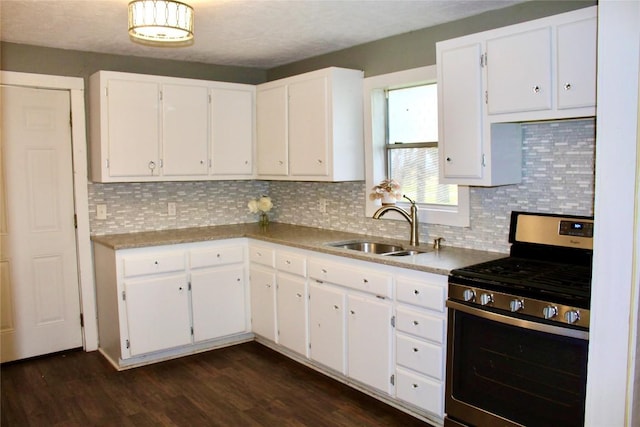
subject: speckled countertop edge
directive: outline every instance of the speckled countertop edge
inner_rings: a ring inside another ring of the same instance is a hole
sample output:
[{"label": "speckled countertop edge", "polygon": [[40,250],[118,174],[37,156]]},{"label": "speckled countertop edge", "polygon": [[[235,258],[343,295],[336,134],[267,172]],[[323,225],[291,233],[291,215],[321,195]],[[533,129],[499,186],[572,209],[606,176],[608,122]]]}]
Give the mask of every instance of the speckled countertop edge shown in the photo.
[{"label": "speckled countertop edge", "polygon": [[407,241],[389,239],[352,233],[279,223],[271,223],[267,229],[263,229],[255,223],[190,228],[93,236],[92,242],[117,250],[227,239],[244,237],[349,258],[373,262],[381,264],[446,275],[453,269],[505,257],[509,254],[450,247],[444,245],[441,249],[436,251],[429,245],[423,244],[416,248],[426,253],[402,257],[395,257],[369,254],[351,250],[332,247],[328,243],[367,239],[365,240],[399,244],[408,249]]}]

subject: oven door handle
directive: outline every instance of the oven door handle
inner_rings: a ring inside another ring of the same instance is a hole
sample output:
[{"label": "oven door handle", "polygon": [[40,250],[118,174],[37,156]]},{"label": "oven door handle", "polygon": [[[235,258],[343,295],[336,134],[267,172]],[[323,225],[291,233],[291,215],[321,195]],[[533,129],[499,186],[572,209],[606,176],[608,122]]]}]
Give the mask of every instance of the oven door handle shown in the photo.
[{"label": "oven door handle", "polygon": [[515,317],[507,316],[487,310],[480,309],[450,300],[446,300],[446,307],[479,317],[505,324],[546,333],[586,340],[589,340],[589,333],[585,331],[530,321]]}]

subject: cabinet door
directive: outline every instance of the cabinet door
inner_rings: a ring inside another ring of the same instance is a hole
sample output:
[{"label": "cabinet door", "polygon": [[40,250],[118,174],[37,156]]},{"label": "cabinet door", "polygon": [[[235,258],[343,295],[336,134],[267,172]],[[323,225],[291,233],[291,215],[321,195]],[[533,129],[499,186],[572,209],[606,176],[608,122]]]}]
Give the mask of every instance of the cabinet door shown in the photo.
[{"label": "cabinet door", "polygon": [[127,281],[124,284],[130,351],[131,356],[167,349],[191,343],[191,328],[189,310],[188,285],[187,278],[185,274],[167,276]]},{"label": "cabinet door", "polygon": [[252,331],[256,334],[275,342],[276,338],[275,295],[275,271],[258,266],[252,265],[250,271]]},{"label": "cabinet door", "polygon": [[234,266],[222,267],[200,271],[192,271],[191,275],[192,295],[192,311],[195,342],[246,332],[245,290],[244,269],[242,265]]},{"label": "cabinet door", "polygon": [[251,175],[253,166],[253,145],[254,135],[253,92],[248,90],[223,89],[217,88],[211,90],[211,173],[218,175]]},{"label": "cabinet door", "polygon": [[329,172],[328,167],[328,152],[329,136],[328,131],[330,127],[328,112],[327,78],[322,77],[314,79],[293,83],[289,86],[289,161],[290,175],[295,176],[305,175],[320,176],[327,176]]},{"label": "cabinet door", "polygon": [[180,85],[169,85],[165,84],[162,88],[163,120],[162,125],[163,133],[162,137],[163,143],[163,163],[162,172],[164,176],[207,175],[208,141],[208,91],[207,87]]},{"label": "cabinet door", "polygon": [[258,162],[257,169],[259,175],[288,175],[288,144],[287,117],[288,113],[287,86],[280,86],[269,89],[257,91],[257,158]]},{"label": "cabinet door", "polygon": [[557,66],[558,104],[559,109],[595,106],[596,98],[596,45],[597,19],[594,18],[558,26],[557,31]]},{"label": "cabinet door", "polygon": [[277,280],[277,314],[278,336],[278,343],[298,353],[305,355],[307,354],[307,303],[306,279],[300,277],[286,276],[278,273]]},{"label": "cabinet door", "polygon": [[346,296],[344,291],[316,283],[311,283],[309,287],[309,331],[310,349],[309,354],[310,358],[345,375],[345,312]]},{"label": "cabinet door", "polygon": [[551,27],[546,27],[521,33],[487,40],[487,72],[488,110],[489,114],[495,114],[528,111],[546,110],[551,108],[552,104],[551,65]]},{"label": "cabinet door", "polygon": [[440,166],[442,178],[482,178],[482,127],[483,109],[482,71],[480,61],[482,50],[482,43],[473,43],[441,48],[438,58],[439,142]]},{"label": "cabinet door", "polygon": [[157,83],[119,80],[109,80],[107,89],[108,105],[108,134],[109,148],[108,152],[109,176],[116,177],[151,176],[159,174],[159,87]]},{"label": "cabinet door", "polygon": [[348,328],[348,376],[385,392],[390,393],[391,359],[390,355],[392,346],[391,338],[392,334],[391,322],[392,308],[390,303],[366,297],[349,295],[347,320]]}]

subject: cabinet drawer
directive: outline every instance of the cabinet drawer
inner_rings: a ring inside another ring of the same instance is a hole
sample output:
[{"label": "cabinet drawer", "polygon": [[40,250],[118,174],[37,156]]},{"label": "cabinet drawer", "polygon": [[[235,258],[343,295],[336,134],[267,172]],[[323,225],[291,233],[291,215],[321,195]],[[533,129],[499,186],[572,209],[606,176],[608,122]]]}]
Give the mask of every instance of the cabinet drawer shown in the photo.
[{"label": "cabinet drawer", "polygon": [[181,252],[177,253],[173,253],[139,256],[123,257],[123,271],[124,277],[161,273],[180,271],[185,269],[185,260],[184,253]]},{"label": "cabinet drawer", "polygon": [[306,257],[299,255],[287,252],[280,252],[280,251],[276,253],[276,268],[280,271],[286,272],[297,275],[302,276],[306,276]]},{"label": "cabinet drawer", "polygon": [[443,319],[439,318],[415,311],[402,308],[397,309],[396,330],[410,334],[442,344],[444,341],[445,324]]},{"label": "cabinet drawer", "polygon": [[439,380],[443,380],[443,347],[419,340],[403,336],[396,336],[396,360],[398,364]]},{"label": "cabinet drawer", "polygon": [[309,260],[309,276],[323,282],[328,282],[377,295],[387,297],[391,297],[392,275],[377,271],[354,268],[349,265],[318,260]]},{"label": "cabinet drawer", "polygon": [[442,286],[438,284],[401,277],[398,277],[396,283],[396,297],[398,301],[426,308],[440,312],[444,312],[445,308],[445,293],[446,279],[443,275],[443,282]]},{"label": "cabinet drawer", "polygon": [[249,246],[249,256],[250,262],[265,265],[271,267],[275,267],[275,252],[273,249],[261,246]]},{"label": "cabinet drawer", "polygon": [[443,401],[444,399],[443,386],[441,382],[431,380],[425,377],[398,368],[396,371],[396,394],[397,398],[405,401],[440,416],[443,416]]},{"label": "cabinet drawer", "polygon": [[243,248],[239,246],[234,247],[227,247],[207,248],[192,250],[190,252],[190,268],[199,268],[215,266],[238,263],[242,263],[244,259]]}]

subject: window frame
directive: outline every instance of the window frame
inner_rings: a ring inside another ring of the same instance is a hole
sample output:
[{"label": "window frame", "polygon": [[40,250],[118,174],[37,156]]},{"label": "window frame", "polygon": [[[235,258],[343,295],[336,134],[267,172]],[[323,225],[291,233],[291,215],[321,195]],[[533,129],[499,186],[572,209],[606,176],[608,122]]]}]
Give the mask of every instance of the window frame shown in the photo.
[{"label": "window frame", "polygon": [[[365,182],[365,214],[370,218],[381,205],[375,201],[368,198],[372,187],[387,177],[386,148],[386,117],[386,90],[415,86],[425,84],[437,83],[436,65],[432,65],[376,76],[365,78],[363,84],[365,156],[366,167]],[[418,204],[419,222],[427,224],[437,224],[464,227],[468,227],[470,223],[469,186],[458,186],[458,203],[457,207],[429,204]],[[391,212],[383,218],[396,219],[403,219],[400,215],[390,215],[395,213]],[[398,201],[398,206],[408,208],[410,203]]]}]

